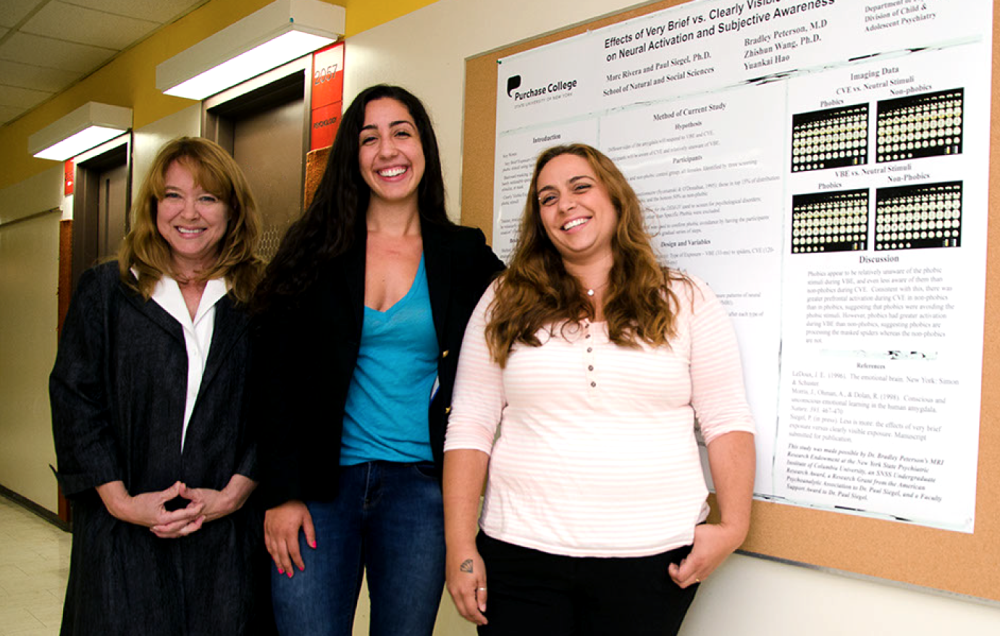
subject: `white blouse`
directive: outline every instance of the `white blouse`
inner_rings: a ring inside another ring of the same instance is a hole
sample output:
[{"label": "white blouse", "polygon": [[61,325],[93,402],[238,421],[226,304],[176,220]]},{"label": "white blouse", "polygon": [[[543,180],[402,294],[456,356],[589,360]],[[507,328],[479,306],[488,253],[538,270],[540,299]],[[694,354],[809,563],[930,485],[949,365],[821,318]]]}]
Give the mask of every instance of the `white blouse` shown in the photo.
[{"label": "white blouse", "polygon": [[186,397],[181,443],[182,453],[187,429],[196,401],[209,354],[214,328],[215,305],[228,292],[225,280],[220,278],[207,281],[194,319],[192,319],[177,281],[164,274],[157,283],[152,294],[152,299],[180,323],[184,336],[188,360],[188,371]]},{"label": "white blouse", "polygon": [[489,477],[479,526],[493,539],[558,555],[581,557],[636,557],[653,555],[692,543],[695,526],[708,516],[707,491],[695,431],[697,424],[707,444],[729,432],[755,430],[746,398],[736,338],[725,310],[705,283],[693,278],[692,285],[670,283],[678,298],[676,333],[669,346],[620,346],[609,340],[606,323],[583,321],[579,327],[540,329],[541,346],[515,345],[503,370],[491,359],[484,333],[495,285],[488,290],[469,320],[461,352],[444,450],[473,449],[489,454]]}]

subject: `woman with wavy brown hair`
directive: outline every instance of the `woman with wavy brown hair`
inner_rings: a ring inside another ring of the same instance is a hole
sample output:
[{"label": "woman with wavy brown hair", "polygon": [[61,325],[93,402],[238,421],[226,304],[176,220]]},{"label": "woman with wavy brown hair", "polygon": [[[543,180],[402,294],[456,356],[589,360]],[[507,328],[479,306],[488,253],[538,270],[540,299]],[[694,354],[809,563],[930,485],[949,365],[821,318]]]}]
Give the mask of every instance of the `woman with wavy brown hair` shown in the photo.
[{"label": "woman with wavy brown hair", "polygon": [[256,447],[247,430],[244,386],[250,355],[246,306],[263,268],[255,253],[260,226],[253,196],[239,167],[222,148],[205,139],[181,138],[168,143],[158,154],[133,203],[133,227],[124,240],[118,260],[89,269],[81,278],[65,321],[50,388],[59,480],[73,507],[73,547],[61,634],[251,634],[268,632],[269,610],[257,593],[268,570],[262,535],[262,511],[247,503],[256,485]]},{"label": "woman with wavy brown hair", "polygon": [[[753,424],[745,397],[739,355],[728,316],[709,288],[696,278],[659,266],[643,226],[641,204],[622,174],[606,156],[590,146],[578,144],[547,149],[538,159],[529,190],[517,248],[507,270],[482,298],[466,329],[445,445],[444,480],[448,588],[460,613],[488,635],[675,634],[699,584],[741,543],[747,533],[754,472]],[[707,524],[706,488],[695,434],[696,422],[706,443],[722,521]],[[481,517],[477,503],[489,467]]]}]

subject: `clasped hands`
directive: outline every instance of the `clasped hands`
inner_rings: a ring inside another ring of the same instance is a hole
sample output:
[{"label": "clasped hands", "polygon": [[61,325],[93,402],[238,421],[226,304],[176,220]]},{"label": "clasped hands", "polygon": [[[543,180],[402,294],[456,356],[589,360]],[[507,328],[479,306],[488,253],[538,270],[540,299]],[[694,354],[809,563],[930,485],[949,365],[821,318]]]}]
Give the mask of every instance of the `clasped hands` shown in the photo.
[{"label": "clasped hands", "polygon": [[[234,475],[225,489],[191,488],[179,481],[161,491],[144,493],[133,496],[129,495],[121,481],[111,482],[98,486],[97,490],[110,514],[120,520],[149,528],[158,538],[178,538],[190,535],[200,529],[204,523],[223,517],[241,508],[255,485],[253,481],[241,475]],[[188,501],[187,505],[178,509],[168,510],[167,503],[178,498]]]}]

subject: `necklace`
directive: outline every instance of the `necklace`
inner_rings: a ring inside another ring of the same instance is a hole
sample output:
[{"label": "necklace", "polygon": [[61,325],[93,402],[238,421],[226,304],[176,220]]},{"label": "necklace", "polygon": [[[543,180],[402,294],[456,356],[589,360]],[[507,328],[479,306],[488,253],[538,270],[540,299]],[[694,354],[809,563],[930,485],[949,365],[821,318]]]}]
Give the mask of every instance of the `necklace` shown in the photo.
[{"label": "necklace", "polygon": [[597,291],[602,289],[608,285],[610,281],[605,281],[603,284],[596,287],[587,289],[587,293],[588,297],[593,297]]}]

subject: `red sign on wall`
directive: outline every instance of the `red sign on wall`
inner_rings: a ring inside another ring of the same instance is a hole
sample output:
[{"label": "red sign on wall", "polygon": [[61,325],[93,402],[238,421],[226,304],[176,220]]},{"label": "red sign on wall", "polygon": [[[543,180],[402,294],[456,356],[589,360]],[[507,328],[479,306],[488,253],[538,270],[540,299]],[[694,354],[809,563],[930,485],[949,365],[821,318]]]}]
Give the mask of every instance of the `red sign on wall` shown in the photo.
[{"label": "red sign on wall", "polygon": [[338,43],[317,52],[313,55],[313,70],[311,98],[311,131],[310,151],[331,146],[338,128],[342,111],[344,68],[344,43]]},{"label": "red sign on wall", "polygon": [[69,196],[73,194],[74,190],[74,180],[75,176],[74,161],[71,159],[64,162],[64,196]]}]

